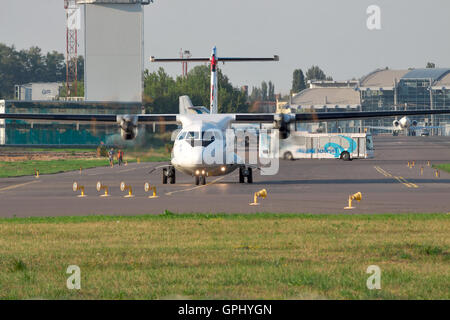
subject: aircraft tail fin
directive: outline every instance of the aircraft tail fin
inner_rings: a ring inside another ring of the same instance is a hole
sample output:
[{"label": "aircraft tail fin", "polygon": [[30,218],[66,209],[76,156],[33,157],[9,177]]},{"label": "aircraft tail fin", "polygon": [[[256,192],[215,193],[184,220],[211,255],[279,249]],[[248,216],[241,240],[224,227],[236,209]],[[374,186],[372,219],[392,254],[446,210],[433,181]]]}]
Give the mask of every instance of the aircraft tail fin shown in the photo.
[{"label": "aircraft tail fin", "polygon": [[182,114],[204,114],[209,113],[209,110],[207,109],[203,106],[194,106],[189,96],[185,95],[186,96],[180,96],[179,99],[179,113]]},{"label": "aircraft tail fin", "polygon": [[180,114],[184,114],[188,113],[188,110],[193,107],[193,105],[191,99],[190,100],[189,96],[185,95],[186,96],[180,96],[179,99],[179,112]]}]

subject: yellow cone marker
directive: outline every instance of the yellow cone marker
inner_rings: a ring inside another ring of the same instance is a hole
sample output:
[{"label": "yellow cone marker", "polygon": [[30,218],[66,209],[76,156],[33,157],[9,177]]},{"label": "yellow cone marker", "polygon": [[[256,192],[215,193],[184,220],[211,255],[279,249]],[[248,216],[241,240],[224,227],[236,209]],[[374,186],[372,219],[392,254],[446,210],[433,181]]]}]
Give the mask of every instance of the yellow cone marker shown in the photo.
[{"label": "yellow cone marker", "polygon": [[254,202],[249,204],[249,205],[254,206],[258,206],[260,203],[257,202],[258,197],[264,199],[267,197],[267,193],[266,189],[263,189],[259,191],[254,193]]},{"label": "yellow cone marker", "polygon": [[102,190],[104,190],[104,194],[99,196],[102,197],[109,197],[109,190],[107,186],[102,184],[99,180],[99,182],[97,182],[96,188],[99,193]]},{"label": "yellow cone marker", "polygon": [[146,184],[145,182],[144,188],[145,192],[146,192],[152,191],[153,192],[151,196],[147,197],[150,198],[158,198],[156,191],[156,187],[155,186],[151,186],[148,182]]},{"label": "yellow cone marker", "polygon": [[74,182],[73,185],[73,190],[74,192],[81,191],[81,194],[76,197],[86,197],[85,193],[85,189],[84,186],[79,186],[77,182]]},{"label": "yellow cone marker", "polygon": [[134,196],[132,192],[132,187],[128,185],[125,184],[125,182],[121,182],[120,186],[120,190],[123,191],[129,190],[128,191],[128,195],[126,195],[123,197],[129,198],[133,198]]},{"label": "yellow cone marker", "polygon": [[362,193],[360,192],[354,194],[349,196],[348,203],[348,207],[343,208],[346,209],[354,209],[354,207],[352,205],[352,200],[357,200],[359,203],[362,199]]}]

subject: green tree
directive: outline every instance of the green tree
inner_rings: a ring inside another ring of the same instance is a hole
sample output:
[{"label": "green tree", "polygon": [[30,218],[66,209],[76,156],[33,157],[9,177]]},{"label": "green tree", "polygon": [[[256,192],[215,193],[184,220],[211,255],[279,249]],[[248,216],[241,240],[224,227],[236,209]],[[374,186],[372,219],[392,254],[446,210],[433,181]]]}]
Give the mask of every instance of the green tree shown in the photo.
[{"label": "green tree", "polygon": [[274,85],[270,80],[268,83],[268,100],[271,101],[276,101],[275,93],[275,89]]},{"label": "green tree", "polygon": [[261,100],[263,101],[267,101],[268,95],[268,87],[266,82],[264,80],[261,84]]},{"label": "green tree", "polygon": [[262,98],[261,89],[257,87],[252,87],[252,91],[249,97],[249,101],[253,103],[253,102],[258,101],[260,101]]},{"label": "green tree", "polygon": [[65,68],[65,64],[64,55],[55,51],[47,53],[47,54],[43,60],[44,64],[44,74],[42,74],[43,80],[45,82],[57,82],[63,80],[66,72]]},{"label": "green tree", "polygon": [[297,69],[293,71],[292,90],[293,93],[297,93],[305,89],[306,89],[305,77],[303,72],[301,69]]},{"label": "green tree", "polygon": [[14,46],[10,47],[0,43],[0,99],[11,99],[14,95],[14,85],[17,84],[17,81],[23,81],[26,77],[26,73],[23,58],[19,52],[15,50]]},{"label": "green tree", "polygon": [[309,68],[306,73],[306,80],[309,81],[314,81],[327,80],[331,81],[333,80],[332,77],[328,76],[328,78],[322,69],[321,69],[317,66],[313,66]]},{"label": "green tree", "polygon": [[[20,85],[32,82],[62,82],[66,80],[66,68],[64,55],[55,51],[44,54],[39,47],[32,47],[26,50],[16,50],[14,46],[9,46],[0,43],[0,98],[7,99],[12,99],[14,96],[14,85]],[[78,80],[82,81],[84,77],[84,59],[80,56],[78,59]],[[83,92],[82,87],[77,90]]]},{"label": "green tree", "polygon": [[[84,95],[84,82],[82,81],[78,81],[77,84],[77,97],[83,97]],[[62,97],[67,97],[67,89],[66,82],[63,82],[63,85],[59,93],[59,96]],[[73,97],[75,96],[74,83],[73,83],[71,87],[71,97]]]},{"label": "green tree", "polygon": [[[151,113],[179,113],[179,96],[188,95],[191,99],[193,104],[198,106],[201,105],[209,108],[210,100],[210,70],[208,66],[197,66],[190,70],[186,78],[180,77],[173,79],[161,68],[154,72],[145,71],[144,76],[144,103],[146,107],[146,112]],[[219,94],[218,98],[219,112],[227,112],[231,113],[240,112],[245,112],[248,110],[247,95],[238,88],[234,88],[227,77],[218,68],[218,82]]]}]

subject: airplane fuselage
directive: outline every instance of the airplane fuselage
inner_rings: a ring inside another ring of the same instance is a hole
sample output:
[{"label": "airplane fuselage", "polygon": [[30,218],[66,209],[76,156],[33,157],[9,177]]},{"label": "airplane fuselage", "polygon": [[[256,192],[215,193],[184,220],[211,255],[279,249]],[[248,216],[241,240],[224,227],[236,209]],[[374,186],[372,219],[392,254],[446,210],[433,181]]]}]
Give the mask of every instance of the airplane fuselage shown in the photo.
[{"label": "airplane fuselage", "polygon": [[232,120],[232,116],[221,114],[203,114],[205,115],[187,116],[180,116],[183,126],[180,132],[176,136],[172,152],[172,157],[171,164],[179,171],[189,175],[219,176],[228,174],[232,172],[242,165],[238,157],[234,152],[234,145],[231,151],[227,151],[226,130],[230,128],[230,124]]}]

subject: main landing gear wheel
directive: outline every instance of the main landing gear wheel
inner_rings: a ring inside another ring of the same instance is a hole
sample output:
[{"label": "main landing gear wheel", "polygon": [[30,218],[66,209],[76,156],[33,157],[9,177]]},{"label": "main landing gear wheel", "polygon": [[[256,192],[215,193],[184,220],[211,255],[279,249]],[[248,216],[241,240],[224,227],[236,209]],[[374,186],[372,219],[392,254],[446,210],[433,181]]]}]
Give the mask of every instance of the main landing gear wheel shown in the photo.
[{"label": "main landing gear wheel", "polygon": [[247,178],[247,183],[251,184],[252,182],[253,184],[253,179],[252,168],[239,167],[239,183],[245,183],[245,178]]},{"label": "main landing gear wheel", "polygon": [[167,184],[168,178],[167,173],[167,169],[164,168],[162,171],[162,182],[163,184]]},{"label": "main landing gear wheel", "polygon": [[243,173],[243,169],[241,166],[239,169],[239,183],[245,183],[245,177]]},{"label": "main landing gear wheel", "polygon": [[168,182],[171,184],[175,184],[176,182],[176,174],[175,169],[174,167],[170,167],[168,168],[164,168],[162,171],[162,182],[163,184],[167,184]]}]

